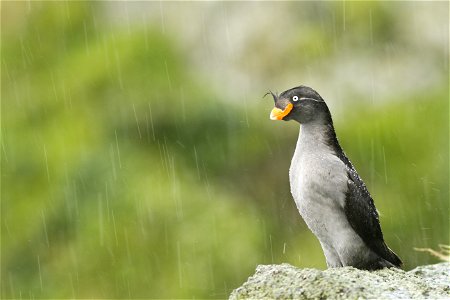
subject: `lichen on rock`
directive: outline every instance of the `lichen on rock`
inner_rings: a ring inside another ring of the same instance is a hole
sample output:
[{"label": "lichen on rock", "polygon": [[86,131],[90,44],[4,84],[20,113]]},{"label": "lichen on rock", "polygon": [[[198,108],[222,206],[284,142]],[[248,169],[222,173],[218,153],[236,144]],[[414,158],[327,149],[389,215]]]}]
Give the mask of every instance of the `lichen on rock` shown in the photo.
[{"label": "lichen on rock", "polygon": [[433,265],[421,266],[409,271],[404,271],[400,269],[385,269],[374,271],[359,270],[352,267],[333,268],[322,271],[315,269],[301,269],[288,264],[274,265],[258,265],[255,274],[248,279],[243,285],[232,292],[229,299],[263,299],[267,298],[274,299],[373,299],[421,299],[425,298],[436,299],[450,299],[450,263],[442,263]]}]

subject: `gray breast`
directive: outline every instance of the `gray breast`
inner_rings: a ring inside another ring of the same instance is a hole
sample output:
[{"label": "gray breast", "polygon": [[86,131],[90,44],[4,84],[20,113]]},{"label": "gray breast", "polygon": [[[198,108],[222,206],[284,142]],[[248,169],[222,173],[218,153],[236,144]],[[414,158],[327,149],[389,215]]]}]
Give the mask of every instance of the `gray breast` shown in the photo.
[{"label": "gray breast", "polygon": [[345,164],[326,147],[317,148],[312,151],[303,145],[299,145],[296,149],[290,168],[290,178],[291,192],[302,217],[313,232],[320,238],[327,238],[330,229],[336,226],[338,222],[344,221],[347,222],[344,214],[345,196],[348,181]]}]

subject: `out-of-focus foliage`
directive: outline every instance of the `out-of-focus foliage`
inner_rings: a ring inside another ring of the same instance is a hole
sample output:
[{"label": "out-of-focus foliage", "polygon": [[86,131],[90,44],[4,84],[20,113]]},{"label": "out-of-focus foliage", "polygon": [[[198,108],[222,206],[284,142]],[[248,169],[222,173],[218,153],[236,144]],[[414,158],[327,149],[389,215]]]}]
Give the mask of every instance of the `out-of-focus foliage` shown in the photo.
[{"label": "out-of-focus foliage", "polygon": [[[298,132],[297,124],[268,121],[269,100],[260,100],[264,90],[249,91],[246,101],[223,98],[233,94],[213,87],[212,79],[199,71],[175,38],[155,27],[108,26],[104,14],[109,3],[67,2],[2,2],[1,81],[2,132],[1,137],[1,298],[193,298],[224,298],[252,272],[257,264],[288,262],[298,266],[325,268],[325,262],[319,244],[300,219],[290,195],[287,172]],[[424,90],[411,98],[394,92],[380,105],[349,102],[335,121],[337,133],[345,150],[368,185],[380,212],[386,242],[403,258],[406,268],[437,261],[432,257],[413,251],[413,247],[427,247],[448,242],[449,231],[448,214],[448,90],[445,81],[435,90]],[[347,36],[333,35],[334,30],[310,16],[304,20],[310,45],[292,40],[291,52],[281,54],[280,65],[299,64],[333,55],[335,44],[324,42],[329,39],[357,39],[358,30]],[[392,29],[396,18],[393,11],[375,5],[371,40],[401,39]],[[356,26],[362,21],[357,10],[365,11],[364,5],[347,8],[347,26]],[[265,61],[258,61],[264,71]]]}]

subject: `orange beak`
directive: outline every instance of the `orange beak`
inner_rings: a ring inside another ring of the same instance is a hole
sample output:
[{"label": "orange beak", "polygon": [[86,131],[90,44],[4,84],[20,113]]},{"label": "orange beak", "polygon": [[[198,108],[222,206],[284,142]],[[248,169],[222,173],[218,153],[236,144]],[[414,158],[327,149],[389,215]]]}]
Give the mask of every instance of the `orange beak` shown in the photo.
[{"label": "orange beak", "polygon": [[276,107],[273,108],[270,114],[270,119],[273,120],[282,120],[285,116],[289,114],[293,108],[293,104],[292,103],[288,103],[286,107],[282,110]]}]

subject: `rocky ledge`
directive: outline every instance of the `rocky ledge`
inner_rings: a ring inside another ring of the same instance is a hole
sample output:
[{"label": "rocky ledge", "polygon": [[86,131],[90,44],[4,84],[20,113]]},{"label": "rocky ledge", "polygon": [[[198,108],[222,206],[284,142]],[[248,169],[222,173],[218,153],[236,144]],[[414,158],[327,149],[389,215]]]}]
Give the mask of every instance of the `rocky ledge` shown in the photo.
[{"label": "rocky ledge", "polygon": [[255,274],[248,279],[243,285],[232,292],[230,299],[326,299],[405,299],[422,299],[426,298],[435,299],[450,299],[450,263],[440,263],[433,265],[420,266],[410,271],[405,271],[398,269],[386,269],[370,272],[349,267],[328,269],[323,271],[315,269],[301,269],[288,264],[276,265],[258,265]]}]

